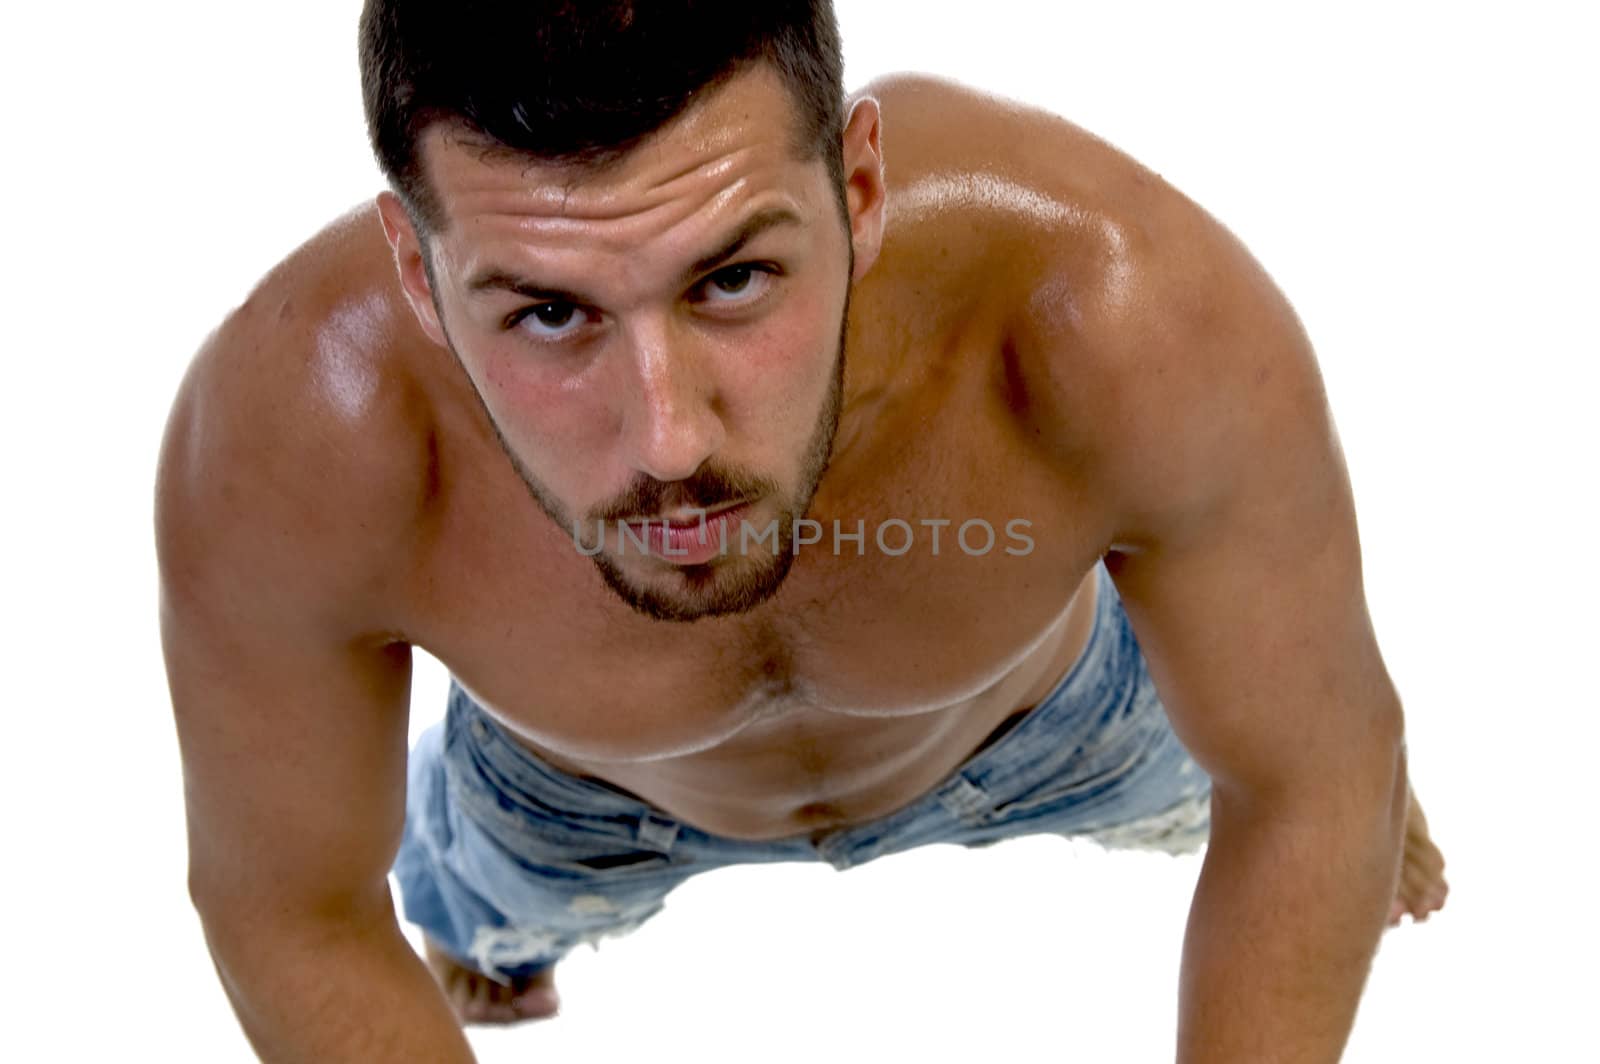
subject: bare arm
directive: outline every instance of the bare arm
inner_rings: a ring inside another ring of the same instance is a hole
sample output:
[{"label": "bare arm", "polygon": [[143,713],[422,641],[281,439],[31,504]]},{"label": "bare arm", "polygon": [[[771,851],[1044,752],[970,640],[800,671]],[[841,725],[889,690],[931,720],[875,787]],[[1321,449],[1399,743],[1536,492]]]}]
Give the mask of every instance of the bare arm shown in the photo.
[{"label": "bare arm", "polygon": [[472,1061],[472,1053],[442,992],[399,930],[386,881],[404,822],[410,647],[370,628],[372,562],[382,537],[350,534],[345,519],[383,525],[383,476],[359,468],[347,485],[338,482],[356,456],[338,451],[333,427],[297,420],[298,434],[273,431],[285,396],[274,384],[252,377],[248,329],[232,328],[213,341],[191,369],[169,421],[158,481],[156,527],[161,574],[162,637],[184,771],[189,847],[189,888],[220,978],[250,1043],[264,1061]]},{"label": "bare arm", "polygon": [[1126,277],[1139,278],[1102,316],[1080,315],[1061,343],[1099,352],[1098,377],[1077,396],[1059,395],[1101,428],[1093,495],[1112,501],[1116,540],[1106,559],[1176,733],[1213,780],[1211,839],[1191,909],[1181,970],[1178,1060],[1184,1064],[1337,1061],[1343,1051],[1398,877],[1406,796],[1402,710],[1376,645],[1365,601],[1354,507],[1346,470],[1312,350],[1291,310],[1261,269],[1225,230],[1175,194],[1149,181],[1138,204],[1139,237],[1129,237]]}]

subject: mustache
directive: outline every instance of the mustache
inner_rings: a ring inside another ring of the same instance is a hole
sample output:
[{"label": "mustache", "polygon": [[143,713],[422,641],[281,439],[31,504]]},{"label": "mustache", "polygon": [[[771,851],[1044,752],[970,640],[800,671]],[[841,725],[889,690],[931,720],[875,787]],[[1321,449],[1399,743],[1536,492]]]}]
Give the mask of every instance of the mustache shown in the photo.
[{"label": "mustache", "polygon": [[737,474],[719,469],[707,469],[686,480],[669,483],[647,478],[631,486],[624,495],[591,515],[595,521],[642,521],[680,510],[714,510],[771,490],[765,479]]}]

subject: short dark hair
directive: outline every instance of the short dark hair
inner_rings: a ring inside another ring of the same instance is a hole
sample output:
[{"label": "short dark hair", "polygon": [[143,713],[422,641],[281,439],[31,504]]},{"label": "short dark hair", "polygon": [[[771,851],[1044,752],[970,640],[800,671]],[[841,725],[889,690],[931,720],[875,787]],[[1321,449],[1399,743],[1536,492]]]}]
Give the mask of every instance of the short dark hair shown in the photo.
[{"label": "short dark hair", "polygon": [[445,223],[441,205],[426,180],[417,144],[425,127],[440,120],[455,122],[490,148],[585,173],[601,172],[688,108],[700,93],[715,88],[759,62],[769,62],[794,101],[793,158],[824,161],[847,226],[841,141],[845,117],[841,42],[831,0],[459,0],[365,0],[359,32],[362,87],[369,134],[380,167],[422,231],[437,230]]}]

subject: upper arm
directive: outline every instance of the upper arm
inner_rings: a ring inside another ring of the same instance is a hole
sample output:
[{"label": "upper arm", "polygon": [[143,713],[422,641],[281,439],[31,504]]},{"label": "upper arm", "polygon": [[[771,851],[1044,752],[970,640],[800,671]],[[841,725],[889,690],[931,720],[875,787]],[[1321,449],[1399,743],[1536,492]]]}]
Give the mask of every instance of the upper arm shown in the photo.
[{"label": "upper arm", "polygon": [[1175,731],[1223,794],[1360,794],[1394,785],[1392,771],[1402,740],[1401,705],[1381,659],[1364,596],[1361,555],[1351,486],[1316,359],[1298,319],[1268,276],[1229,232],[1169,189],[1149,202],[1143,239],[1128,242],[1137,297],[1120,309],[1087,319],[1048,356],[1065,359],[1093,348],[1099,390],[1073,401],[1100,407],[1086,418],[1100,435],[1090,467],[1096,497],[1105,501],[1114,538],[1105,560]]},{"label": "upper arm", "polygon": [[387,477],[361,465],[336,430],[296,405],[301,395],[280,385],[296,352],[278,349],[256,359],[251,344],[294,344],[293,329],[260,331],[247,321],[223,327],[191,365],[168,420],[157,480],[155,520],[159,564],[161,633],[184,776],[191,895],[203,912],[234,922],[278,917],[377,918],[390,911],[387,876],[403,827],[410,662],[409,647],[378,627],[374,598],[385,541],[363,530],[400,525],[385,498]]}]

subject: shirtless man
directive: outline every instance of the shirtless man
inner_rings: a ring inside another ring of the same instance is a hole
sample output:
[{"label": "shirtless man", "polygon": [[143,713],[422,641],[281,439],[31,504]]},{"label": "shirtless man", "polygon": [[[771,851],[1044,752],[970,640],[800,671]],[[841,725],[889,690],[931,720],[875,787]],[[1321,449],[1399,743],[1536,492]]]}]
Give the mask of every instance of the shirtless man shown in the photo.
[{"label": "shirtless man", "polygon": [[[1149,171],[1064,120],[927,76],[890,76],[845,96],[828,4],[640,5],[507,5],[486,15],[370,1],[363,17],[363,79],[376,147],[395,188],[330,226],[272,271],[206,343],[180,387],[163,447],[157,502],[164,644],[185,769],[192,896],[225,989],[264,1059],[470,1061],[461,1025],[553,1013],[555,961],[575,944],[637,925],[683,877],[740,860],[827,860],[841,868],[913,846],[1051,832],[1184,853],[1208,839],[1184,945],[1178,1057],[1181,1061],[1337,1060],[1384,924],[1443,904],[1442,862],[1405,780],[1403,715],[1368,622],[1350,488],[1313,353],[1286,301],[1227,230]],[[407,752],[411,647],[436,655],[453,676],[447,718]],[[428,943],[426,965],[403,938],[386,878],[392,867]],[[689,516],[699,528],[662,535],[661,520]]]}]

